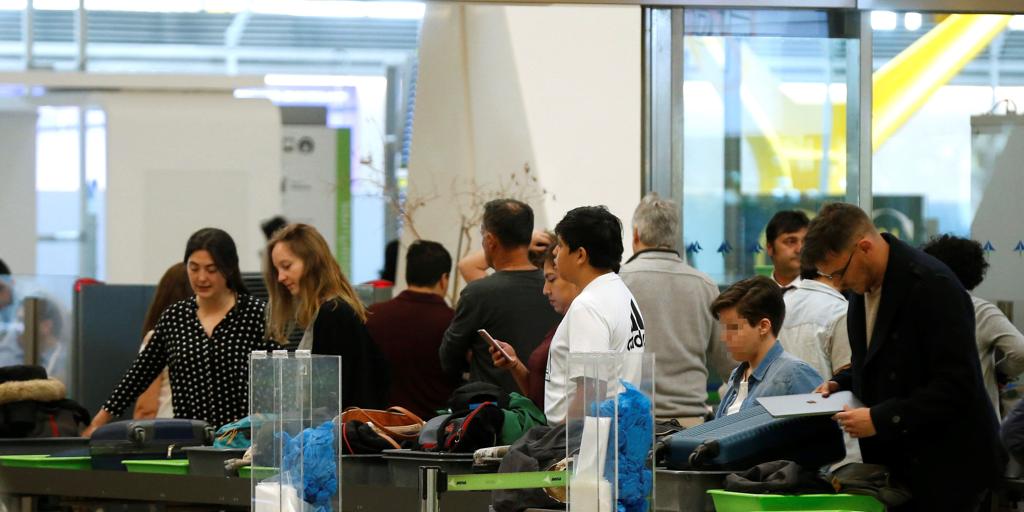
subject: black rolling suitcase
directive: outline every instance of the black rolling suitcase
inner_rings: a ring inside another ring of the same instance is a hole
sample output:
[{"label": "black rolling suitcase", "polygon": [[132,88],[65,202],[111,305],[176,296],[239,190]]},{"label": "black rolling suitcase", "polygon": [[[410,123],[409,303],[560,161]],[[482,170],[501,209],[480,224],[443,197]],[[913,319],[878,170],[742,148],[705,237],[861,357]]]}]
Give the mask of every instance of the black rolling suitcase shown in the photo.
[{"label": "black rolling suitcase", "polygon": [[764,407],[759,405],[674,434],[666,439],[668,468],[675,470],[744,470],[761,463],[776,460],[792,460],[805,467],[812,468],[841,460],[845,455],[845,445],[841,430],[829,416],[813,416],[778,418],[771,416]]},{"label": "black rolling suitcase", "polygon": [[214,430],[205,421],[182,419],[149,419],[147,420],[129,420],[110,423],[95,430],[90,440],[89,447],[93,469],[114,470],[126,470],[121,461],[128,460],[177,459],[186,459],[186,454],[182,449],[186,447],[208,445],[212,444]]}]

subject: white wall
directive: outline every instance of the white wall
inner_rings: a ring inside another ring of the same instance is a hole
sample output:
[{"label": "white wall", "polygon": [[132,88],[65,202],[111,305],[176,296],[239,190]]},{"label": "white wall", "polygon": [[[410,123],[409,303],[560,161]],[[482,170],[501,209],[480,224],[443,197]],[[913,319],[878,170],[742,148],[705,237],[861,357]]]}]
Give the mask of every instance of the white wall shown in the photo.
[{"label": "white wall", "polygon": [[[500,190],[516,191],[532,200],[538,228],[552,228],[568,210],[576,206],[603,204],[623,220],[625,246],[629,252],[630,217],[641,193],[641,9],[633,6],[502,6],[429,3],[423,23],[409,177],[409,200],[425,202],[414,214],[415,226],[423,238],[441,241],[454,255],[462,216],[473,217],[480,209],[470,192],[476,188],[478,199],[490,199]],[[514,174],[523,180],[523,164],[528,164],[537,181],[518,186],[511,181]],[[413,239],[410,229],[403,233],[403,248]],[[479,244],[478,228],[473,228],[474,246]]]},{"label": "white wall", "polygon": [[188,235],[203,227],[217,227],[229,232],[237,244],[242,271],[259,271],[259,253],[265,242],[258,222],[281,212],[281,126],[279,110],[266,100],[236,100],[229,94],[207,93],[139,93],[106,94],[99,97],[108,117],[107,178],[107,281],[115,283],[156,282],[169,265],[181,260]]},{"label": "white wall", "polygon": [[[333,129],[321,126],[289,125],[282,128],[283,135],[290,148],[282,153],[282,176],[283,180],[282,205],[282,215],[290,222],[311,224],[321,233],[332,251],[336,250],[338,210],[337,141],[337,132]],[[301,150],[298,145],[303,138],[313,143],[307,150]]]},{"label": "white wall", "polygon": [[550,191],[545,204],[547,212],[546,227],[552,227],[571,208],[583,205],[605,204],[623,221],[627,255],[631,252],[630,219],[641,197],[641,11],[639,7],[549,6],[507,8],[507,17],[515,48],[515,54],[530,136],[542,185]]},{"label": "white wall", "polygon": [[34,107],[21,109],[0,110],[0,153],[4,162],[0,167],[0,239],[0,256],[15,274],[33,274],[36,270],[36,199],[35,170],[36,113]]}]

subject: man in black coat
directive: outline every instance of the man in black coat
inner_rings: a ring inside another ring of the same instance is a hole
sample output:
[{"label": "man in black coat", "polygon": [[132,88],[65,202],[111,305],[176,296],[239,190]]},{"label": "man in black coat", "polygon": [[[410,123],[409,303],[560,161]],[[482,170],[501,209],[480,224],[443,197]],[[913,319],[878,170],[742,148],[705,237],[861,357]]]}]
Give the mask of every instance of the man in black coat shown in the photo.
[{"label": "man in black coat", "polygon": [[854,292],[848,311],[848,331],[852,354],[852,368],[840,372],[818,389],[825,394],[850,389],[867,407],[846,410],[834,417],[849,435],[859,439],[864,462],[888,465],[894,476],[909,486],[914,497],[907,510],[973,511],[1002,474],[1006,458],[998,440],[998,423],[983,385],[975,341],[974,313],[970,298],[953,273],[939,261],[888,234],[880,234],[865,213],[854,205],[835,203],[824,206],[809,228],[801,258],[840,288]]}]

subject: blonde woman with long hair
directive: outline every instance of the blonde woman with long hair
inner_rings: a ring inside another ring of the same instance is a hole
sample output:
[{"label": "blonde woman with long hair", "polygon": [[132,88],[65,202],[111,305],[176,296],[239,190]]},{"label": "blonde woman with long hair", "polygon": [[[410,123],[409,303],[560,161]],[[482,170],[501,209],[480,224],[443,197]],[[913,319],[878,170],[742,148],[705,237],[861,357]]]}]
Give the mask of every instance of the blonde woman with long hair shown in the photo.
[{"label": "blonde woman with long hair", "polygon": [[331,253],[326,241],[315,228],[306,224],[291,224],[277,231],[269,241],[265,253],[264,276],[270,299],[266,334],[273,340],[286,340],[289,332],[295,329],[304,329],[304,334],[298,349],[311,350],[314,354],[342,356],[342,406],[385,407],[388,384],[387,362],[366,329],[367,311]]}]

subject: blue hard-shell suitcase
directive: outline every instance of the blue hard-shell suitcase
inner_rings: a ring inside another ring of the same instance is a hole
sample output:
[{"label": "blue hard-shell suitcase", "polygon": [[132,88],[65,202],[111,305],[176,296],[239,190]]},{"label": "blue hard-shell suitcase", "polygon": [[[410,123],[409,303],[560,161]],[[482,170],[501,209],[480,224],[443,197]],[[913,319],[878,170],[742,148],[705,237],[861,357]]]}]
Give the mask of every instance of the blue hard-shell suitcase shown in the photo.
[{"label": "blue hard-shell suitcase", "polygon": [[792,460],[805,467],[812,468],[841,460],[845,455],[845,447],[842,432],[829,416],[815,416],[775,418],[759,405],[674,434],[666,439],[668,468],[676,470],[690,469],[743,470],[761,463],[776,460]]},{"label": "blue hard-shell suitcase", "polygon": [[123,460],[178,459],[184,459],[187,455],[181,450],[186,447],[208,445],[212,444],[214,429],[204,421],[184,419],[150,419],[146,420],[130,420],[113,422],[96,429],[90,439],[89,446],[93,469],[116,470],[124,471]]}]

